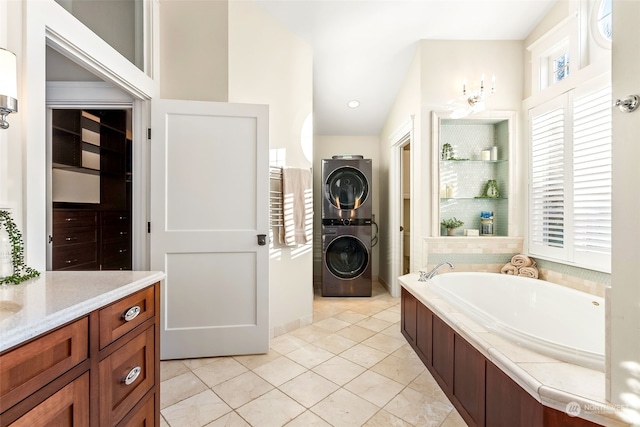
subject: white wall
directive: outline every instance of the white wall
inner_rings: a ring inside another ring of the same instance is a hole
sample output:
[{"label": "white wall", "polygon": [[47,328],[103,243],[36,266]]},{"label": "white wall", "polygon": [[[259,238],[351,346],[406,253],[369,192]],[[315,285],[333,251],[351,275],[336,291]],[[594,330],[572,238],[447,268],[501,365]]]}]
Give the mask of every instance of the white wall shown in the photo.
[{"label": "white wall", "polygon": [[[387,169],[391,143],[397,142],[389,140],[393,133],[411,115],[415,115],[414,128],[414,140],[411,144],[413,181],[411,239],[411,272],[421,268],[423,257],[422,238],[431,236],[432,210],[431,201],[433,172],[431,168],[432,132],[431,111],[446,111],[452,101],[465,102],[462,96],[462,83],[466,79],[468,88],[479,84],[483,72],[487,82],[494,74],[496,78],[496,93],[486,101],[486,110],[520,111],[522,101],[523,45],[521,41],[456,41],[422,40],[414,61],[404,82],[403,87],[389,115],[380,138],[383,163]],[[515,143],[516,159],[516,173],[524,170],[525,165],[521,156],[521,137]],[[524,211],[520,207],[516,229],[511,231],[515,235],[521,234]],[[390,283],[391,265],[380,266],[383,280]],[[381,253],[390,253],[390,237],[385,235],[382,241]],[[513,201],[518,206],[523,207],[523,200]],[[388,262],[393,258],[387,255],[384,262]],[[516,188],[521,186],[521,182],[515,182]]]},{"label": "white wall", "polygon": [[[380,225],[380,200],[381,196],[380,185],[380,179],[379,140],[377,136],[319,136],[315,136],[314,147],[314,255],[313,269],[314,281],[318,287],[321,282],[322,266],[322,247],[321,237],[322,203],[323,192],[322,188],[321,159],[329,159],[335,155],[361,155],[366,159],[372,159],[372,195],[373,199],[372,212],[375,217],[375,221]],[[380,253],[380,243],[372,249],[372,276],[375,280],[379,277]]]},{"label": "white wall", "polygon": [[209,1],[191,0],[160,0],[160,65],[161,71],[160,80],[161,98],[180,99],[228,102],[228,0]]},{"label": "white wall", "polygon": [[[380,245],[379,252],[381,259],[379,266],[379,280],[388,286],[392,285],[394,278],[391,277],[391,263],[394,258],[391,253],[390,212],[390,201],[389,197],[390,191],[390,166],[392,145],[396,143],[395,139],[405,135],[397,135],[398,130],[403,127],[407,122],[412,120],[412,116],[419,116],[421,100],[420,89],[421,55],[418,43],[416,52],[389,114],[380,135],[380,188],[380,216],[379,220],[380,228]],[[412,149],[415,142],[420,140],[421,136],[420,122],[413,120],[413,131],[414,141],[411,141]],[[414,169],[416,165],[412,164],[409,169]],[[411,203],[413,208],[415,203]]]},{"label": "white wall", "polygon": [[[312,113],[312,50],[308,45],[267,15],[252,2],[229,2],[229,102],[269,104],[269,123],[270,149],[286,148],[286,164],[293,167],[310,168],[312,160],[305,157],[301,143],[301,133],[304,120]],[[312,322],[313,299],[312,244],[293,248],[277,246],[272,250],[270,262],[270,328],[273,335],[277,335]]]}]

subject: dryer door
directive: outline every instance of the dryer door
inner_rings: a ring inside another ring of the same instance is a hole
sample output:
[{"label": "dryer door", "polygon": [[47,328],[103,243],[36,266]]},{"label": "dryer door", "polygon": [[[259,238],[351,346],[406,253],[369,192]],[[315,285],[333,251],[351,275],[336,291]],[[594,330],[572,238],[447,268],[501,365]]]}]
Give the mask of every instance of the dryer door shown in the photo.
[{"label": "dryer door", "polygon": [[342,210],[351,210],[356,209],[362,205],[369,195],[369,184],[364,174],[359,170],[353,167],[345,166],[336,169],[328,176],[325,185],[325,196],[335,208]]},{"label": "dryer door", "polygon": [[341,279],[354,279],[362,275],[365,271],[369,263],[369,253],[366,246],[357,237],[349,235],[345,235],[332,240],[326,248],[325,258],[325,262],[328,269],[332,274]]}]

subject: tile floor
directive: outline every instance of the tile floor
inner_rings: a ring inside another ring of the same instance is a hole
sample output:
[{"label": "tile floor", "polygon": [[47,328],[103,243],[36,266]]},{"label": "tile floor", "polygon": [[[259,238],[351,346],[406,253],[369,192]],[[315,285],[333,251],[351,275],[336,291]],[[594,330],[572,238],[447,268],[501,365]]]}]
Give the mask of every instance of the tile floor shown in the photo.
[{"label": "tile floor", "polygon": [[316,295],[314,299],[314,323],[272,339],[269,354],[166,361],[161,362],[161,427],[181,427],[253,426],[260,427],[281,426],[300,427],[323,426],[430,426],[457,427],[466,425],[400,332],[400,299],[391,297],[381,285],[375,282],[372,298],[326,298]]}]

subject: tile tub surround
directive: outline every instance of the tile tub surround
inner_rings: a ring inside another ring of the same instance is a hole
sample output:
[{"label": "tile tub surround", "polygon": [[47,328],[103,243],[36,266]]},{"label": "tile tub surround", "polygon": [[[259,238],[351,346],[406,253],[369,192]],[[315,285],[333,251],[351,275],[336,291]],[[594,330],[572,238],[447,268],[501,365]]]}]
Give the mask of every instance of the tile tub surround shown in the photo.
[{"label": "tile tub surround", "polygon": [[437,294],[428,288],[428,283],[418,281],[419,274],[411,274],[400,277],[401,285],[413,295],[451,328],[473,346],[486,358],[492,362],[529,394],[544,405],[565,413],[567,405],[573,402],[578,403],[582,409],[580,417],[605,426],[629,426],[631,421],[625,419],[624,408],[620,408],[607,401],[605,395],[605,373],[560,361],[541,355],[502,338],[481,326],[450,305]]},{"label": "tile tub surround", "polygon": [[0,312],[0,352],[20,344],[30,339],[89,313],[98,308],[120,299],[163,279],[166,275],[162,272],[138,271],[79,271],[75,272],[46,272],[39,277],[17,285],[0,285],[0,308],[5,304],[13,304],[21,309],[13,311],[9,314]]},{"label": "tile tub surround", "polygon": [[300,427],[317,426],[374,427],[428,425],[447,427],[462,427],[467,426],[400,332],[400,299],[391,297],[379,283],[374,282],[372,298],[322,297],[317,293],[314,299],[314,323],[272,339],[269,354],[166,361],[161,362],[161,427],[208,426],[275,426]]},{"label": "tile tub surround", "polygon": [[[427,270],[444,261],[451,261],[455,266],[455,271],[472,272],[490,272],[499,273],[504,265],[509,262],[513,256],[524,251],[522,237],[478,236],[480,237],[424,237],[423,242],[423,265]],[[605,289],[610,286],[610,274],[603,273],[544,260],[536,259],[539,275],[539,279],[588,293],[600,297],[604,297]]]}]

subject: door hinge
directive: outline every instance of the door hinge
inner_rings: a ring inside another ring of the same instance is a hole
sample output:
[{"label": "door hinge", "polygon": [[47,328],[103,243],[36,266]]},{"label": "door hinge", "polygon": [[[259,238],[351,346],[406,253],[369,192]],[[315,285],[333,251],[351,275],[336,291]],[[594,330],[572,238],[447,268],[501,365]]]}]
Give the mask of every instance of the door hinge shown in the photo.
[{"label": "door hinge", "polygon": [[151,140],[151,128],[148,128],[147,131],[147,139],[150,140]]},{"label": "door hinge", "polygon": [[147,224],[147,232],[150,233],[151,229],[151,224],[149,221]]}]

